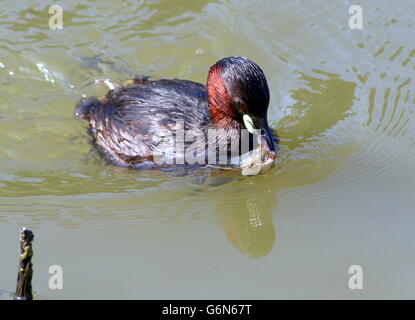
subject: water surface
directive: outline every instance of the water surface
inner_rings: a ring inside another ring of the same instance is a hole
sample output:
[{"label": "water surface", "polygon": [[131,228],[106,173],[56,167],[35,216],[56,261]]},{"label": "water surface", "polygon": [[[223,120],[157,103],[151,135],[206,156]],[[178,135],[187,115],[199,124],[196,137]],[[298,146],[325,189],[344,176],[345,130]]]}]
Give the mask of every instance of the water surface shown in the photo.
[{"label": "water surface", "polygon": [[[231,1],[74,1],[62,4],[64,29],[50,30],[48,25],[50,1],[4,0],[0,2],[0,289],[13,290],[17,273],[18,227],[26,226],[35,232],[34,287],[38,295],[47,298],[81,299],[100,298],[265,298],[414,298],[415,167],[414,74],[415,63],[414,26],[415,2],[402,0],[389,4],[376,1]],[[91,150],[86,133],[86,123],[75,119],[74,106],[82,96],[104,96],[106,88],[94,80],[107,78],[117,82],[136,74],[189,79],[205,83],[208,67],[221,58],[233,55],[243,55],[256,61],[265,71],[271,91],[270,120],[282,140],[275,169],[256,177],[212,173],[201,185],[200,176],[157,172],[138,172],[105,165]],[[50,290],[48,268],[56,263],[64,269],[64,290]],[[348,268],[356,264],[362,266],[364,273],[364,290],[350,290]],[[363,6],[363,30],[350,30],[348,9],[353,3]]]}]

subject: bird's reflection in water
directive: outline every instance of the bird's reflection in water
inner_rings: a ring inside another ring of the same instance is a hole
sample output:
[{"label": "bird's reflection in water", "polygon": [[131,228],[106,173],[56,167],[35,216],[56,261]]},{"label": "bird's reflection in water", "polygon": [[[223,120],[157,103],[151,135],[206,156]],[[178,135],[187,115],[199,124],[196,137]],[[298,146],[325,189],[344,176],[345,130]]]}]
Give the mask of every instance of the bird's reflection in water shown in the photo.
[{"label": "bird's reflection in water", "polygon": [[274,245],[276,237],[276,234],[271,214],[269,208],[264,208],[264,204],[259,204],[257,200],[253,199],[247,199],[244,206],[240,206],[240,211],[225,214],[221,215],[221,224],[226,234],[228,239],[232,244],[236,248],[242,253],[251,258],[259,258],[267,255],[272,249]]},{"label": "bird's reflection in water", "polygon": [[338,124],[354,115],[353,111],[355,84],[351,82],[341,80],[338,75],[332,74],[319,70],[313,70],[313,76],[297,73],[303,84],[301,87],[290,92],[291,105],[285,107],[288,114],[278,121],[276,128],[281,139],[280,144],[280,152],[277,157],[276,168],[268,171],[258,176],[248,177],[241,177],[240,171],[201,171],[202,173],[194,175],[193,182],[207,187],[203,192],[207,197],[206,201],[214,201],[215,210],[221,226],[232,245],[245,255],[252,258],[260,258],[270,253],[276,241],[276,233],[273,221],[273,216],[277,211],[277,193],[278,189],[290,188],[312,184],[323,180],[334,171],[359,147],[350,136],[350,129],[345,130],[339,127],[334,135],[336,139],[327,139],[327,133]]},{"label": "bird's reflection in water", "polygon": [[[274,175],[265,173],[264,176],[246,177],[242,177],[233,170],[228,171],[204,170],[197,174],[192,179],[194,183],[204,185],[203,195],[212,201],[214,198],[214,209],[220,225],[224,231],[231,244],[242,253],[251,258],[259,258],[265,256],[272,250],[276,238],[276,234],[273,222],[272,213],[277,208],[276,199],[276,195],[271,190],[267,188],[268,183],[264,182],[267,178],[272,179]],[[262,186],[258,189],[258,183]]]}]

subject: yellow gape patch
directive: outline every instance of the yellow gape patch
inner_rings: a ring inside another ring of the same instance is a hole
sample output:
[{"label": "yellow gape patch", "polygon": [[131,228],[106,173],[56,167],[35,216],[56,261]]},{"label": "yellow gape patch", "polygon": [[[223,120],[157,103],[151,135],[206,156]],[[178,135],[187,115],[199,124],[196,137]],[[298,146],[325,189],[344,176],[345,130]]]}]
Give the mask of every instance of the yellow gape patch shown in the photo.
[{"label": "yellow gape patch", "polygon": [[249,132],[249,133],[253,134],[254,132],[255,127],[254,126],[253,122],[250,116],[245,114],[244,116],[243,114],[243,120],[246,127]]}]

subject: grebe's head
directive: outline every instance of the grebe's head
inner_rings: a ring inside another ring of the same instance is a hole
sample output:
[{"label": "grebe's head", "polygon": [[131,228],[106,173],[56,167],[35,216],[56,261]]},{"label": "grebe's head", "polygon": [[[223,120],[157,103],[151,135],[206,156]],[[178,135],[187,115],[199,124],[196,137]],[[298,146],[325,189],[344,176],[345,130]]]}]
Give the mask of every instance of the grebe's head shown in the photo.
[{"label": "grebe's head", "polygon": [[267,118],[267,112],[270,98],[268,85],[264,74],[260,67],[252,61],[244,57],[228,57],[221,60],[211,67],[208,76],[207,84],[209,107],[211,111],[213,122],[218,123],[223,119],[232,119],[240,123],[242,128],[247,128],[250,132],[254,129],[260,129],[269,146],[270,151],[275,151],[275,145],[273,135],[268,125]]}]

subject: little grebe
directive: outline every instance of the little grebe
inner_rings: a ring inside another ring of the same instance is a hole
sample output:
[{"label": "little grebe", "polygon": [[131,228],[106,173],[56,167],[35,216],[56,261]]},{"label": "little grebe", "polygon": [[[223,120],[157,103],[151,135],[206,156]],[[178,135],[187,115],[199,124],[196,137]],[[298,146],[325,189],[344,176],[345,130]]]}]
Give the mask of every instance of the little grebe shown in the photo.
[{"label": "little grebe", "polygon": [[[146,77],[134,79],[133,85],[115,87],[109,91],[103,100],[91,99],[81,100],[77,107],[76,114],[79,118],[88,120],[90,134],[96,147],[108,162],[120,166],[138,168],[169,168],[207,164],[218,163],[217,151],[224,150],[228,161],[236,148],[239,155],[243,155],[241,139],[244,131],[248,131],[247,135],[249,142],[245,154],[253,149],[254,136],[262,149],[261,156],[267,158],[260,161],[269,163],[275,161],[276,139],[267,123],[267,111],[270,97],[268,86],[264,73],[256,63],[244,57],[229,57],[220,60],[210,68],[206,86],[192,81],[172,79],[150,80]],[[154,156],[156,152],[164,154],[163,162]],[[209,130],[216,130],[216,138],[212,141]],[[176,140],[182,136],[182,142]],[[214,150],[215,156],[210,157]],[[237,148],[232,143],[236,141]]]}]

